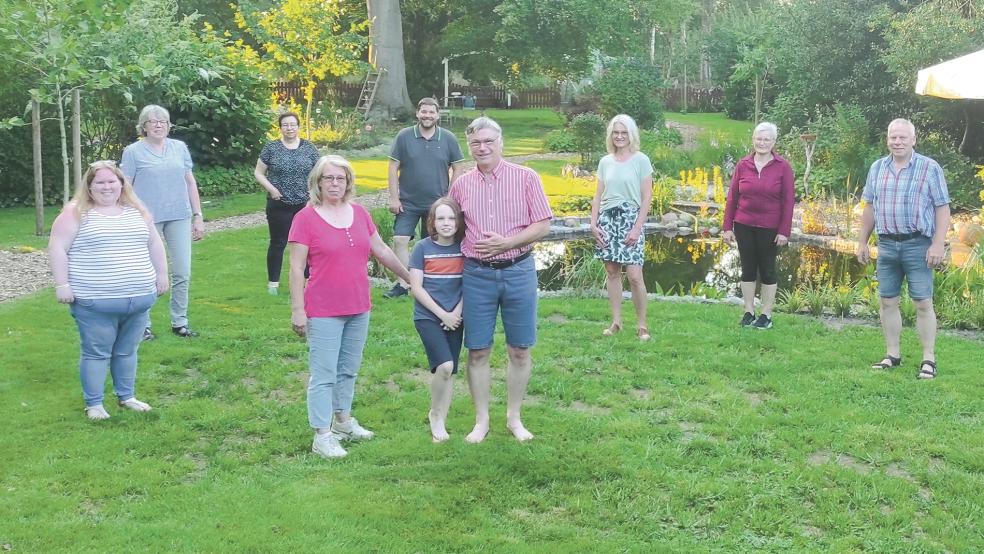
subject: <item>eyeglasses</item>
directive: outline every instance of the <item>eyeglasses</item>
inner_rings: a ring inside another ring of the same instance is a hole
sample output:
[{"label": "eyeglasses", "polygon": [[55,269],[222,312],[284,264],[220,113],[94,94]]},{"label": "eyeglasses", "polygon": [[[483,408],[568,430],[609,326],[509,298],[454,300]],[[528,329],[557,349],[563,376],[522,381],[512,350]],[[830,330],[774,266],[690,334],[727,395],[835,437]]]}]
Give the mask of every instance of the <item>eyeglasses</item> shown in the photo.
[{"label": "eyeglasses", "polygon": [[332,182],[347,183],[347,177],[345,176],[326,175],[322,175],[319,179],[320,182]]},{"label": "eyeglasses", "polygon": [[114,160],[100,160],[89,163],[89,167],[92,168],[103,166],[117,167],[117,162]]},{"label": "eyeglasses", "polygon": [[496,143],[500,139],[498,137],[492,139],[478,140],[470,141],[467,143],[470,148],[478,148],[484,145],[485,146],[490,147]]},{"label": "eyeglasses", "polygon": [[169,120],[162,120],[148,119],[145,123],[153,127],[160,126],[166,127],[170,125]]},{"label": "eyeglasses", "polygon": [[298,128],[299,126],[298,124],[294,123],[284,123],[286,124],[281,124],[281,128],[288,129]]}]

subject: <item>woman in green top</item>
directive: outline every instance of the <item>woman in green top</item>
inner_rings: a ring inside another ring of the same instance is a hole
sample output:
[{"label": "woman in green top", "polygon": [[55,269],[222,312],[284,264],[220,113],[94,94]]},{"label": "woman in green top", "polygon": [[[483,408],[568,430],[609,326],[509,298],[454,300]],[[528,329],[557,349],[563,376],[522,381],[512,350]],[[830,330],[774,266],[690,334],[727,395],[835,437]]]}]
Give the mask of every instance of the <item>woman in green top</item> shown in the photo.
[{"label": "woman in green top", "polygon": [[606,134],[607,155],[601,159],[597,170],[598,184],[592,204],[591,227],[596,243],[595,257],[604,261],[606,269],[606,284],[613,317],[611,325],[603,331],[603,335],[610,336],[622,330],[621,306],[622,300],[622,270],[627,274],[637,317],[637,337],[642,341],[651,340],[647,324],[647,294],[642,271],[645,238],[643,231],[652,200],[652,166],[648,157],[640,151],[640,137],[637,125],[629,115],[619,114],[609,122]]}]

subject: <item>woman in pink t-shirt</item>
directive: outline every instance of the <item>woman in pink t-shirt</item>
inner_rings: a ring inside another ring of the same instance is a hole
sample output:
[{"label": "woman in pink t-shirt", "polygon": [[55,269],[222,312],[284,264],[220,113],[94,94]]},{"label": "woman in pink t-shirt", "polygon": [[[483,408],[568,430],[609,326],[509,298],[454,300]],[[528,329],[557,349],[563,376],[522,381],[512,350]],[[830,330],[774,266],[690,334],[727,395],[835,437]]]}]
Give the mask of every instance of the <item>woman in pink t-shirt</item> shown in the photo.
[{"label": "woman in pink t-shirt", "polygon": [[[346,456],[339,440],[366,440],[373,437],[373,433],[361,426],[351,414],[355,380],[361,364],[364,346],[367,338],[370,306],[368,262],[370,254],[401,278],[410,280],[409,272],[381,239],[369,213],[363,206],[349,202],[354,194],[355,176],[351,165],[342,157],[330,155],[319,158],[309,176],[310,203],[295,216],[289,233],[290,255],[291,322],[295,333],[308,338],[310,375],[307,399],[310,425],[316,430],[312,450],[323,457],[336,458]],[[309,266],[310,277],[305,284],[304,269]]]}]

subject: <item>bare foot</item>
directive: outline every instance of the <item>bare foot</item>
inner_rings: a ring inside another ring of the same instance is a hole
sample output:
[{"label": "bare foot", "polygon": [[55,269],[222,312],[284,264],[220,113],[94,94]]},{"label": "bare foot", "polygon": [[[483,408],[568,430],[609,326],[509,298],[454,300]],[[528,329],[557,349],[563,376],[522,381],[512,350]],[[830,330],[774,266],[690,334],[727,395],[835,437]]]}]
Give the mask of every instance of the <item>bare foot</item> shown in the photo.
[{"label": "bare foot", "polygon": [[428,416],[433,442],[436,443],[444,442],[450,438],[449,434],[446,430],[444,421],[435,418],[432,412],[429,411]]},{"label": "bare foot", "polygon": [[489,431],[489,427],[487,423],[483,424],[476,423],[473,429],[465,438],[467,442],[475,444],[480,443],[485,439]]},{"label": "bare foot", "polygon": [[521,442],[529,441],[534,438],[533,434],[529,432],[521,422],[518,421],[514,423],[507,423],[507,429],[512,433],[515,438]]}]

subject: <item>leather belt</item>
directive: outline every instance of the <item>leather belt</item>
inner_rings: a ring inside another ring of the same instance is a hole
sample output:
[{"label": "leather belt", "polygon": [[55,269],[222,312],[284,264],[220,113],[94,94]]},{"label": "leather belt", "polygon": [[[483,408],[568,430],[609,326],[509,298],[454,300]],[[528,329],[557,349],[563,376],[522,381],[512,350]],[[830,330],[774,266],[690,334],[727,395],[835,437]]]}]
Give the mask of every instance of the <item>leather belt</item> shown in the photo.
[{"label": "leather belt", "polygon": [[505,260],[493,260],[489,261],[473,258],[470,259],[482,266],[498,270],[507,268],[526,259],[531,255],[529,251],[514,258]]},{"label": "leather belt", "polygon": [[916,232],[901,234],[883,233],[878,235],[879,239],[885,239],[900,242],[906,241],[921,237],[923,236],[921,232],[916,231]]}]

